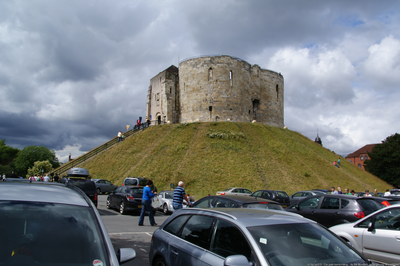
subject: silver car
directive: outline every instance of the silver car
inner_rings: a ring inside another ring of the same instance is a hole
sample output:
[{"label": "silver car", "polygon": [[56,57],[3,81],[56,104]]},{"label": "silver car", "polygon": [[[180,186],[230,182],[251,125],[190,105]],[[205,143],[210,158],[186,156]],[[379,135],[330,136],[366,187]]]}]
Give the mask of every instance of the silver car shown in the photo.
[{"label": "silver car", "polygon": [[221,191],[217,191],[216,194],[217,195],[251,195],[253,192],[245,188],[240,188],[236,187],[234,188],[229,188],[225,190]]},{"label": "silver car", "polygon": [[375,212],[354,223],[347,223],[330,227],[330,230],[335,233],[350,244],[367,258],[378,263],[394,264],[400,262],[400,205],[391,205]]},{"label": "silver car", "polygon": [[149,254],[150,266],[201,265],[227,265],[278,266],[282,265],[293,266],[328,265],[367,265],[368,261],[360,254],[335,235],[315,222],[292,214],[280,211],[236,208],[206,209],[188,208],[174,212],[153,234]]},{"label": "silver car", "polygon": [[65,185],[51,182],[14,183],[2,182],[0,186],[0,265],[109,265],[118,265],[134,258],[136,254],[133,249],[120,248],[117,256],[105,227],[95,206],[82,190],[76,187],[66,187]]},{"label": "silver car", "polygon": [[[162,191],[152,198],[152,206],[154,209],[163,211],[164,214],[168,214],[174,212],[174,210],[172,204],[174,191]],[[186,200],[183,200],[183,208],[187,208],[187,204]]]},{"label": "silver car", "polygon": [[98,195],[112,192],[113,191],[119,186],[115,185],[109,181],[104,179],[92,179],[92,180],[95,184]]}]

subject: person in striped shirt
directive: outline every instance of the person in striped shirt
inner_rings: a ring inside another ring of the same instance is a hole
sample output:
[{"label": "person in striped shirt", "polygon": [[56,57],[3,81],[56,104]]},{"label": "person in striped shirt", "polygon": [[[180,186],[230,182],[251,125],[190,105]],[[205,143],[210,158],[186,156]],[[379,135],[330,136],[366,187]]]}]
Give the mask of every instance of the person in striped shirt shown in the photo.
[{"label": "person in striped shirt", "polygon": [[182,181],[179,181],[178,185],[175,189],[174,192],[173,201],[172,205],[174,210],[182,209],[183,207],[183,199],[184,199],[189,203],[187,204],[191,205],[189,200],[185,193],[184,184]]}]

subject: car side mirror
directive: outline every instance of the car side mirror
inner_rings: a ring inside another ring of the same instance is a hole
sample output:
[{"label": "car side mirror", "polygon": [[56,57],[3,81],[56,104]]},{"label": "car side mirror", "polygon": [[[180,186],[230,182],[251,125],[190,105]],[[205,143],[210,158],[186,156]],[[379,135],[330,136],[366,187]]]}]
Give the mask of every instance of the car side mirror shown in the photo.
[{"label": "car side mirror", "polygon": [[119,248],[116,255],[120,265],[121,264],[122,264],[129,261],[133,260],[136,256],[136,252],[134,249],[130,248]]},{"label": "car side mirror", "polygon": [[367,231],[370,232],[374,230],[375,229],[374,226],[374,222],[370,222],[368,226],[368,227]]},{"label": "car side mirror", "polygon": [[253,263],[248,261],[246,257],[243,255],[232,255],[225,258],[223,266],[253,266]]}]

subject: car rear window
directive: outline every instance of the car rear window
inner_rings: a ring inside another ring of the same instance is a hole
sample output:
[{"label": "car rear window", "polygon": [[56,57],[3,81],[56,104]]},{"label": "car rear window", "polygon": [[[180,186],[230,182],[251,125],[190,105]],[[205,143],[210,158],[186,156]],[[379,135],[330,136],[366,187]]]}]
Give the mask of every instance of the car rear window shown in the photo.
[{"label": "car rear window", "polygon": [[367,199],[363,198],[365,199],[358,199],[357,201],[360,206],[366,211],[373,212],[381,208],[380,204],[379,204],[372,199]]},{"label": "car rear window", "polygon": [[129,185],[127,186],[132,185],[137,185],[137,180],[135,179],[125,179],[125,185]]},{"label": "car rear window", "polygon": [[146,186],[147,182],[147,180],[145,179],[141,180],[139,180],[139,186]]},{"label": "car rear window", "polygon": [[143,188],[130,188],[130,190],[129,190],[131,194],[143,194]]},{"label": "car rear window", "polygon": [[276,191],[276,196],[279,197],[284,198],[288,198],[289,197],[287,193],[283,191]]},{"label": "car rear window", "polygon": [[242,205],[242,208],[260,209],[266,209],[279,210],[283,211],[284,209],[280,206],[282,205],[271,203],[253,203],[249,204],[246,204]]}]

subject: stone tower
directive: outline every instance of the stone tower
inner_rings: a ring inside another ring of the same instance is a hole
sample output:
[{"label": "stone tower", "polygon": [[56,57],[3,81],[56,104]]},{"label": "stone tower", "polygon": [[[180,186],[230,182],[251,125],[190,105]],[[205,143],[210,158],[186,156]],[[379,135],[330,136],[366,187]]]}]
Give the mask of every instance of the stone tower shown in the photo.
[{"label": "stone tower", "polygon": [[179,63],[179,74],[175,75],[177,68],[172,66],[151,79],[148,95],[146,116],[151,117],[152,124],[169,121],[173,123],[180,123],[202,121],[219,121],[250,122],[255,120],[259,123],[280,127],[284,127],[284,80],[282,75],[273,71],[262,69],[257,65],[252,65],[240,59],[225,55],[221,56],[207,56],[188,59]]}]

